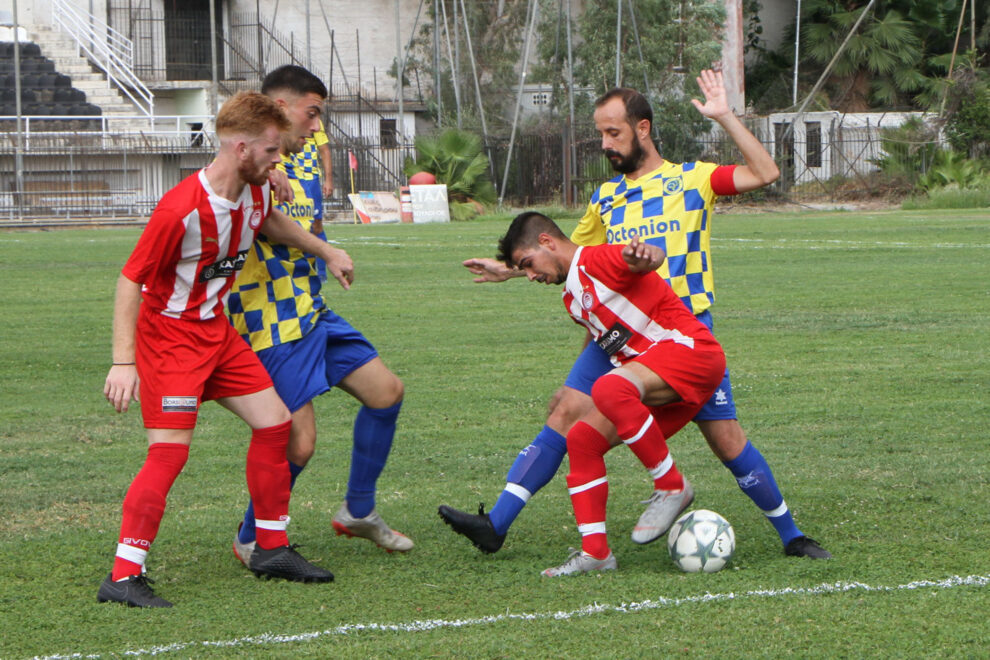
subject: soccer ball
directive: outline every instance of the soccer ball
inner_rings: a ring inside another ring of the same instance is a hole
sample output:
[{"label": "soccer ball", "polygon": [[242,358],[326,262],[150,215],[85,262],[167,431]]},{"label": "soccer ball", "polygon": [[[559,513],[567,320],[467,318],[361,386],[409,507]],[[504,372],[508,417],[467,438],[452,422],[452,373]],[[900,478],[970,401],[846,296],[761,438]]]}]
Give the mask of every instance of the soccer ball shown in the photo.
[{"label": "soccer ball", "polygon": [[675,564],[685,572],[715,572],[723,568],[733,555],[735,544],[734,530],[729,522],[719,514],[709,510],[699,509],[681,516],[670,529],[667,541],[669,553]]}]

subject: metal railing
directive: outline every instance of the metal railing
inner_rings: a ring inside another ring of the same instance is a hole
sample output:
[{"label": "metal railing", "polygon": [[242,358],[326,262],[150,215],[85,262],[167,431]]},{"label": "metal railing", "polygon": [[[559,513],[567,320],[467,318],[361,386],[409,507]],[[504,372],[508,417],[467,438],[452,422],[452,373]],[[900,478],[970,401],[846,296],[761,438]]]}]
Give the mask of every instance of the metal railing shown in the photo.
[{"label": "metal railing", "polygon": [[133,72],[133,46],[131,41],[99,19],[74,7],[65,0],[53,0],[52,7],[54,25],[74,39],[80,52],[85,54],[90,61],[107,75],[108,85],[112,84],[128,97],[145,116],[150,117],[154,116],[154,95]]},{"label": "metal railing", "polygon": [[[213,115],[158,115],[151,117],[139,115],[45,115],[41,116],[21,116],[21,144],[26,153],[39,146],[47,147],[62,144],[67,148],[84,142],[87,148],[97,149],[135,138],[145,147],[159,147],[166,151],[188,148],[215,148],[217,143],[212,129]],[[16,143],[16,116],[0,116],[0,148]]]}]

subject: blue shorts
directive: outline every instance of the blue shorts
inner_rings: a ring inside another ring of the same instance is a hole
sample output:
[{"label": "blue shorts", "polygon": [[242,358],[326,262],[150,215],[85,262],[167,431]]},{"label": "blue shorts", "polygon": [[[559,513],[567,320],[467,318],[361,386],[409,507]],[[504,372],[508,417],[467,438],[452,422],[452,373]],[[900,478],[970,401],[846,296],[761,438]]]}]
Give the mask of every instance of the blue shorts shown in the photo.
[{"label": "blue shorts", "polygon": [[[590,342],[583,352],[579,355],[565,381],[566,386],[584,393],[590,396],[592,386],[597,379],[615,368],[608,356],[595,342]],[[712,397],[701,409],[695,417],[694,421],[737,419],[732,392],[728,368],[726,368],[723,378]],[[710,312],[706,311],[696,317],[711,330],[712,320]]]},{"label": "blue shorts", "polygon": [[260,351],[257,355],[271,377],[277,392],[291,412],[295,412],[319,395],[328,391],[355,370],[378,356],[376,349],[362,334],[341,317],[328,309],[321,315],[312,330],[299,340],[282,344]]}]

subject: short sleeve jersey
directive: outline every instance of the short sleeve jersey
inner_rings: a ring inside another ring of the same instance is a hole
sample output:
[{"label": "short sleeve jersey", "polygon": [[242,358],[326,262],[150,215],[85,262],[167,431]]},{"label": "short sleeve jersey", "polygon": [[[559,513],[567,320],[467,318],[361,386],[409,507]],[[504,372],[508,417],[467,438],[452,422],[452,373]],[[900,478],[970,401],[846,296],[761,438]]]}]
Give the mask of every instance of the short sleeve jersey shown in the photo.
[{"label": "short sleeve jersey", "polygon": [[[255,351],[300,339],[311,331],[325,307],[321,292],[321,281],[315,257],[295,248],[276,243],[261,233],[249,252],[246,262],[230,293],[227,308],[232,324]],[[293,201],[278,204],[277,208],[307,231],[311,230],[314,219],[321,216],[322,198],[319,178],[303,174],[300,164],[301,153],[285,155],[278,167],[287,174],[294,194]]]},{"label": "short sleeve jersey", "polygon": [[698,341],[705,343],[715,342],[710,332],[682,303],[670,286],[656,273],[631,273],[621,255],[623,246],[602,245],[578,248],[568,273],[562,298],[565,306],[575,322],[587,328],[593,338],[617,366],[644,352],[657,342],[671,341],[693,349]]},{"label": "short sleeve jersey", "polygon": [[302,180],[315,178],[318,179],[322,177],[324,172],[321,164],[319,152],[319,147],[330,142],[321,120],[319,130],[315,132],[312,137],[306,139],[303,149],[293,158],[297,164],[297,176]]},{"label": "short sleeve jersey", "polygon": [[594,193],[585,213],[570,238],[579,245],[626,244],[636,235],[641,241],[656,245],[665,251],[666,259],[658,271],[693,313],[700,314],[711,306],[715,300],[712,264],[710,254],[710,229],[712,210],[717,196],[711,185],[712,174],[722,166],[704,162],[676,163],[665,161],[659,168],[633,181],[622,175],[602,184]]},{"label": "short sleeve jersey", "polygon": [[207,320],[223,314],[224,300],[238,272],[243,266],[249,250],[263,223],[270,213],[271,194],[267,182],[262,186],[246,185],[236,202],[216,194],[211,188],[204,169],[186,178],[162,197],[122,271],[125,277],[142,285],[143,303],[152,311],[169,317],[190,320]]}]

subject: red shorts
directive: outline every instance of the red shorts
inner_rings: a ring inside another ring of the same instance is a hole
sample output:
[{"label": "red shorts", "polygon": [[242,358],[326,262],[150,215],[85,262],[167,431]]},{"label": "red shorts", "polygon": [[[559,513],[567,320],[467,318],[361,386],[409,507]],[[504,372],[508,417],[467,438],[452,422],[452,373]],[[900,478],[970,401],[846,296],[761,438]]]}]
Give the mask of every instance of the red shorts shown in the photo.
[{"label": "red shorts", "polygon": [[142,304],[137,325],[136,360],[140,384],[141,411],[146,428],[183,429],[195,427],[199,405],[203,401],[250,394],[272,387],[272,382],[258,358],[224,316],[204,321],[190,321],[170,318],[149,310]]},{"label": "red shorts", "polygon": [[682,400],[662,406],[650,407],[665,437],[669,438],[691,421],[709,400],[723,379],[726,363],[724,353],[717,342],[696,341],[694,349],[672,341],[666,341],[655,344],[645,352],[629,360],[642,364],[655,373],[676,391]]}]

